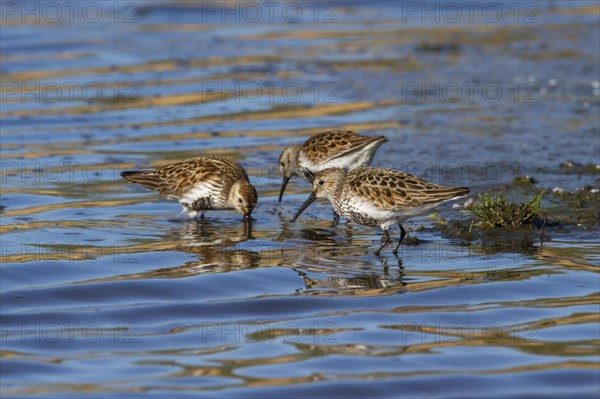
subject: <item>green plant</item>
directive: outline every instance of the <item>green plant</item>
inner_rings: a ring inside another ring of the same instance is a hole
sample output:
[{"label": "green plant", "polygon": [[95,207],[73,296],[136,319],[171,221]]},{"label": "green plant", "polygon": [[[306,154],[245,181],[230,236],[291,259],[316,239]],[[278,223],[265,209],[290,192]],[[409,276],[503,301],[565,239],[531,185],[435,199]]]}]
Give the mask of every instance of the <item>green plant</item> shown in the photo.
[{"label": "green plant", "polygon": [[477,220],[473,222],[474,225],[488,227],[492,228],[497,227],[518,227],[532,223],[534,219],[540,215],[543,209],[541,205],[542,193],[540,193],[525,203],[508,202],[501,194],[495,196],[489,193],[479,194],[478,201],[473,203],[466,212],[475,215]]}]

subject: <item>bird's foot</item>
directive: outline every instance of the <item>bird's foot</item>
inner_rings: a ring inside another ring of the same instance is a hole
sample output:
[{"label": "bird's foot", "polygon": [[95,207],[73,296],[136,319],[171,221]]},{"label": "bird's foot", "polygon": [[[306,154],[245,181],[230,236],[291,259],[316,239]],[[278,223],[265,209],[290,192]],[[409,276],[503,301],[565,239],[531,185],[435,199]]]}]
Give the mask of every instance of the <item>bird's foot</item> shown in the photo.
[{"label": "bird's foot", "polygon": [[340,218],[338,214],[334,212],[332,224],[332,228],[333,226],[334,228],[338,226]]}]

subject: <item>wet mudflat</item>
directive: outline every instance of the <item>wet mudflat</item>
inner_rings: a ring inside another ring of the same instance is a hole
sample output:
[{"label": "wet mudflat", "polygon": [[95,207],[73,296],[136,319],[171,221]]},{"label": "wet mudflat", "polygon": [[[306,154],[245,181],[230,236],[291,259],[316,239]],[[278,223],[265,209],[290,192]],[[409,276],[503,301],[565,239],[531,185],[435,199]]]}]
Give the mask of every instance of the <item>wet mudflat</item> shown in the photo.
[{"label": "wet mudflat", "polygon": [[[475,8],[472,21],[464,4],[459,22],[445,1],[422,23],[422,10],[352,2],[323,4],[301,3],[275,10],[272,21],[262,3],[253,3],[264,13],[257,19],[249,7],[238,18],[198,2],[151,2],[105,6],[97,23],[76,9],[74,21],[51,22],[54,14],[42,14],[40,22],[20,20],[21,2],[2,23],[1,48],[2,264],[0,268],[2,396],[120,397],[146,394],[199,397],[308,397],[489,396],[597,397],[598,393],[599,291],[598,200],[600,12],[596,2],[537,2],[502,5],[500,19]],[[474,200],[480,192],[500,192],[520,202],[543,190],[548,225],[517,231],[471,229],[461,201],[405,223],[411,237],[396,258],[389,250],[375,257],[380,231],[343,222],[332,228],[330,205],[314,203],[295,224],[289,221],[311,189],[304,181],[291,181],[282,203],[276,202],[280,179],[276,160],[283,147],[332,127],[388,136],[373,165],[404,170],[438,183],[472,187]],[[121,170],[151,167],[203,154],[230,156],[245,165],[260,195],[250,232],[235,212],[208,212],[206,221],[187,220],[178,205],[120,180]]]}]

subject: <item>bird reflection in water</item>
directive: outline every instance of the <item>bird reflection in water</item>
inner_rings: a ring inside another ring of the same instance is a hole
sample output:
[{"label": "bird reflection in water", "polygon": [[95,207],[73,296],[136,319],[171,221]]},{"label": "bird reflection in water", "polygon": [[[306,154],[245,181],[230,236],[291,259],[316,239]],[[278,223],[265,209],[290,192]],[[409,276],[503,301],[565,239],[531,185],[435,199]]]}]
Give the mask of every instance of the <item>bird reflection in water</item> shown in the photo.
[{"label": "bird reflection in water", "polygon": [[291,240],[301,239],[315,242],[315,244],[322,243],[335,243],[336,229],[331,227],[331,221],[324,221],[320,219],[315,219],[313,224],[308,228],[298,228],[297,224],[291,223],[288,215],[279,214],[280,229],[276,241],[283,242]]},{"label": "bird reflection in water", "polygon": [[337,292],[353,292],[358,295],[369,295],[378,292],[391,290],[395,293],[402,292],[407,284],[404,280],[404,270],[401,259],[396,258],[398,269],[398,274],[390,273],[390,267],[386,258],[380,258],[383,269],[383,273],[367,273],[363,272],[357,275],[349,276],[329,276],[322,280],[309,277],[307,272],[293,268],[303,280],[307,290],[318,289],[326,289],[333,290]]},{"label": "bird reflection in water", "polygon": [[112,276],[108,278],[88,280],[84,283],[132,280],[153,279],[168,279],[183,278],[201,274],[226,272],[257,267],[260,259],[260,252],[232,247],[251,238],[251,225],[225,224],[214,221],[204,221],[188,220],[182,224],[180,220],[173,220],[177,227],[161,237],[161,243],[166,244],[159,250],[164,251],[178,251],[198,255],[199,260],[189,261],[179,266],[161,268],[135,273]]},{"label": "bird reflection in water", "polygon": [[[332,226],[331,222],[323,219],[316,218],[310,222],[310,226],[301,225],[292,227],[294,224],[290,222],[288,216],[280,215],[281,230],[276,241],[284,241],[302,239],[312,243],[304,245],[308,246],[313,246],[318,252],[327,251],[329,255],[333,256],[342,255],[352,255],[355,257],[361,257],[369,254],[368,246],[375,243],[379,243],[380,239],[373,240],[369,238],[369,233],[365,234],[364,228],[356,230],[353,223],[349,221],[338,225]],[[387,262],[385,258],[381,256],[376,256],[382,263]],[[394,257],[397,261],[402,262],[401,256],[394,254]]]},{"label": "bird reflection in water", "polygon": [[179,251],[198,255],[199,261],[191,261],[180,267],[186,270],[190,274],[227,272],[255,267],[259,266],[260,256],[259,252],[251,250],[251,246],[246,249],[237,246],[241,243],[254,239],[252,235],[252,221],[250,220],[242,224],[227,224],[214,220],[189,220],[182,224],[180,229],[171,232],[177,236],[175,241],[181,243],[174,248]]}]

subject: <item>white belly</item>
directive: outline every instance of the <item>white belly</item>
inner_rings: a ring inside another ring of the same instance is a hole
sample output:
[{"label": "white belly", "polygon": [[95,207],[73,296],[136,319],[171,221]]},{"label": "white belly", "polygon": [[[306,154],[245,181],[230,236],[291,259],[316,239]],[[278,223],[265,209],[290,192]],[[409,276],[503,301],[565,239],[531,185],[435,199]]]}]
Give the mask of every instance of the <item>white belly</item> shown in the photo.
[{"label": "white belly", "polygon": [[210,198],[214,197],[215,191],[213,187],[205,183],[199,183],[194,186],[189,190],[180,198],[180,202],[191,203],[196,201],[201,198]]},{"label": "white belly", "polygon": [[190,210],[186,208],[193,208],[193,204],[200,200],[204,200],[205,205],[209,204],[210,206],[206,209],[215,209],[213,210],[225,209],[225,205],[220,198],[220,190],[213,185],[207,182],[203,182],[197,184],[187,191],[179,198],[179,202],[184,206],[184,212],[194,219],[198,215],[198,210]]},{"label": "white belly", "polygon": [[365,225],[378,226],[385,230],[392,226],[400,224],[408,219],[425,214],[440,204],[438,203],[413,208],[382,209],[369,202],[359,199],[353,198],[345,201],[341,204],[335,204],[334,209],[339,215],[356,223]]}]

